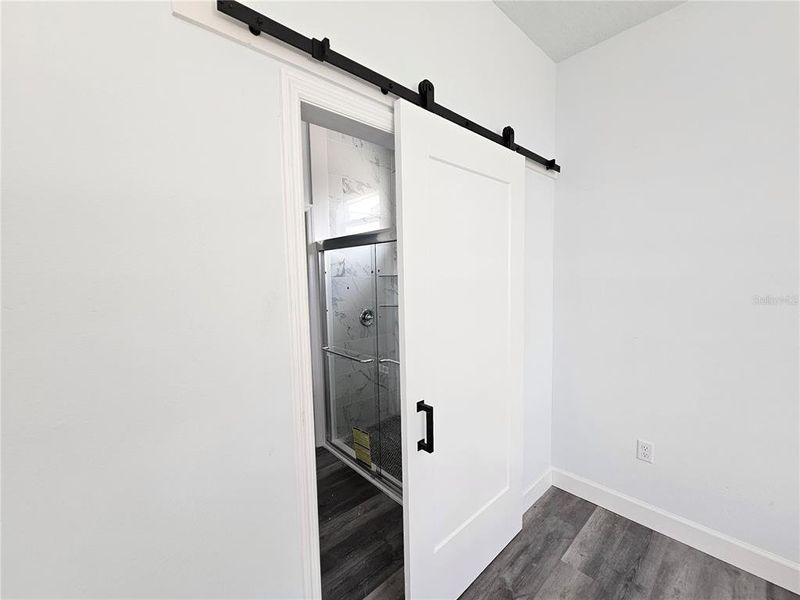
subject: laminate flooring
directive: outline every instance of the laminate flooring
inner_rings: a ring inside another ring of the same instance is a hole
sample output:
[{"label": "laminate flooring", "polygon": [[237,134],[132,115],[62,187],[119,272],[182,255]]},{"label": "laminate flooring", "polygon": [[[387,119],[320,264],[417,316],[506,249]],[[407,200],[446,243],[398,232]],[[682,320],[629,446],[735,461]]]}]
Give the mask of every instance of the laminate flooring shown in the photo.
[{"label": "laminate flooring", "polygon": [[[523,529],[460,597],[465,600],[800,600],[799,596],[744,571],[552,486],[525,514]],[[323,595],[323,600],[402,600],[404,592],[402,508],[326,450],[317,449],[317,459]]]},{"label": "laminate flooring", "polygon": [[496,600],[750,600],[800,600],[799,596],[724,562],[552,486],[525,514],[523,529],[479,576],[462,596],[461,600],[491,599]]},{"label": "laminate flooring", "polygon": [[317,448],[316,455],[323,600],[402,600],[404,596],[403,553],[403,528],[402,507],[326,449]]}]

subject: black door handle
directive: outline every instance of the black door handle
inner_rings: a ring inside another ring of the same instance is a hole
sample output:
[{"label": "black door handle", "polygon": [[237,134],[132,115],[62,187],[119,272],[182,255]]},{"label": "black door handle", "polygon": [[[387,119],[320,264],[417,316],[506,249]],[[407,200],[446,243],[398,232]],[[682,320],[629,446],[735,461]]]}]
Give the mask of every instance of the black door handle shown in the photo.
[{"label": "black door handle", "polygon": [[426,438],[418,441],[417,447],[418,451],[424,450],[429,453],[433,453],[434,449],[434,432],[433,411],[433,407],[421,400],[417,402],[417,412],[426,412]]}]

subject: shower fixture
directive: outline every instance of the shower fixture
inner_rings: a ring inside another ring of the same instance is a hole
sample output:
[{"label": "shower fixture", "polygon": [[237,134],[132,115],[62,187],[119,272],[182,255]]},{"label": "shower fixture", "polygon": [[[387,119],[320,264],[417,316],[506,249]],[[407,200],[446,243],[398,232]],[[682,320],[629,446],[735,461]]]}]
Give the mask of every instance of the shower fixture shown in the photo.
[{"label": "shower fixture", "polygon": [[360,323],[365,326],[368,327],[372,325],[374,320],[374,311],[366,307],[361,313],[359,319]]}]

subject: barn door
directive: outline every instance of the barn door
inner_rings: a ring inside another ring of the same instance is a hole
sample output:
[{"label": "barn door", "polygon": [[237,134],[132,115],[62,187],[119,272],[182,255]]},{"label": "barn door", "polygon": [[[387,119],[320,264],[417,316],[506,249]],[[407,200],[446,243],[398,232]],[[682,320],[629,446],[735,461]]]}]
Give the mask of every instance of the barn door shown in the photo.
[{"label": "barn door", "polygon": [[401,361],[405,435],[403,464],[407,599],[456,598],[521,529],[522,391],[523,324],[524,158],[403,100],[395,102],[401,314]]}]

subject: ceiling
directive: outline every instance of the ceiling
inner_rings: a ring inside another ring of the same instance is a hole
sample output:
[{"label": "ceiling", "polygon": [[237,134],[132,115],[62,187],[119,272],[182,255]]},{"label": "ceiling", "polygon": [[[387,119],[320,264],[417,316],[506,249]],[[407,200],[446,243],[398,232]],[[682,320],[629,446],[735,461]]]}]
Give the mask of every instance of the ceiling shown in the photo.
[{"label": "ceiling", "polygon": [[555,62],[559,62],[575,54],[668,10],[683,3],[679,1],[645,0],[581,1],[560,0],[556,1],[506,0],[495,0],[495,4],[536,44]]}]

